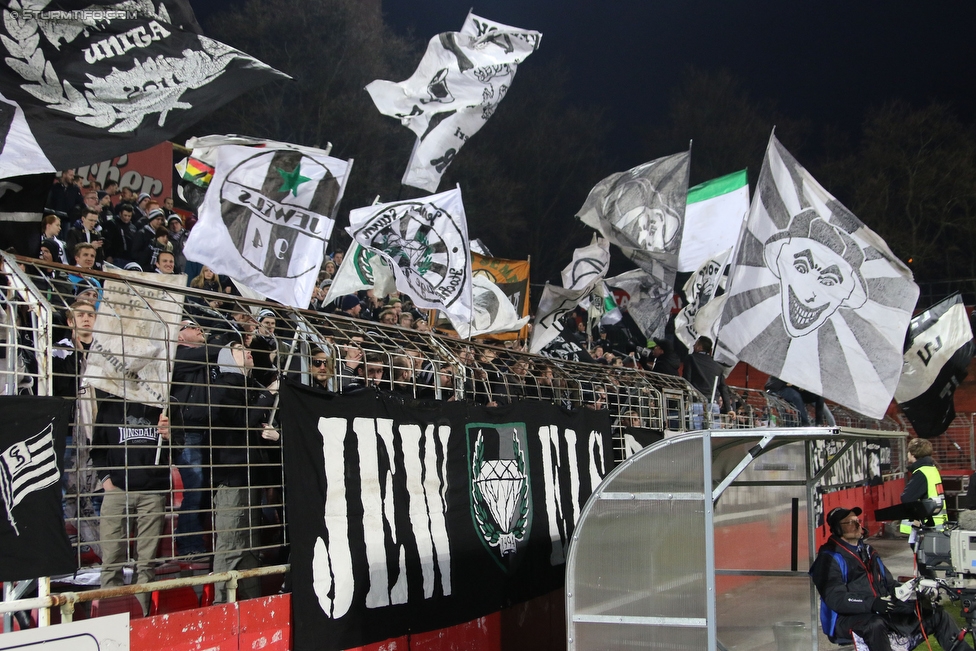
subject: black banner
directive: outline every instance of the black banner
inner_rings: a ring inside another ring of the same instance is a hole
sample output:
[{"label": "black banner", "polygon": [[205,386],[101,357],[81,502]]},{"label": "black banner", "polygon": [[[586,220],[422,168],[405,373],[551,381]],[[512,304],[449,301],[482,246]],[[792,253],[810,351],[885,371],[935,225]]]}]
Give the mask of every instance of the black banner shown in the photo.
[{"label": "black banner", "polygon": [[70,573],[77,569],[65,529],[61,503],[63,466],[67,431],[74,402],[60,398],[0,396],[0,413],[4,414],[5,427],[0,428],[0,499],[3,515],[0,520],[0,581],[12,581]]},{"label": "black banner", "polygon": [[490,408],[455,402],[404,405],[399,399],[374,393],[332,396],[296,385],[283,386],[281,398],[288,519],[291,524],[294,649],[346,649],[413,632],[432,630],[462,623],[563,586],[566,549],[584,503],[614,463],[608,412],[583,409],[573,413],[544,403],[526,403]]},{"label": "black banner", "polygon": [[285,76],[229,46],[201,36],[187,0],[153,0],[146,2],[59,0],[37,6],[12,2],[2,3],[0,86],[5,97],[23,109],[31,134],[50,163],[59,170],[105,160],[121,154],[146,149],[186,130],[207,114],[254,87]]}]

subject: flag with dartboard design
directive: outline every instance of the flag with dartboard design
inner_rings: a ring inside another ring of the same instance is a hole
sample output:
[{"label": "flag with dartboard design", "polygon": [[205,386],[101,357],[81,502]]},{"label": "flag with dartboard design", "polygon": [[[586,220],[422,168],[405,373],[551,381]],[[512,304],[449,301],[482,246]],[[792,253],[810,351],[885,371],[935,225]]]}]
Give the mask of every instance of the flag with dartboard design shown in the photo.
[{"label": "flag with dartboard design", "polygon": [[185,251],[187,259],[205,264],[218,273],[225,274],[272,299],[291,306],[304,308],[308,305],[334,224],[334,215],[344,189],[351,163],[330,157],[322,150],[295,146],[258,148],[229,145],[219,147],[214,176],[200,209],[199,221],[189,237]]}]

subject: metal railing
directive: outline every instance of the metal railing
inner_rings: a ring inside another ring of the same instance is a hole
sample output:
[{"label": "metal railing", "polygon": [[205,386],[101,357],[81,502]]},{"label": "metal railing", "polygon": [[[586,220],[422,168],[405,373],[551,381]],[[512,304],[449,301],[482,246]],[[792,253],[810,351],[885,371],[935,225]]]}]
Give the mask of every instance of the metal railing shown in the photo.
[{"label": "metal railing", "polygon": [[[277,565],[288,539],[281,455],[275,389],[283,378],[340,394],[374,387],[419,400],[468,400],[488,406],[526,399],[610,410],[617,461],[626,457],[625,434],[634,428],[663,434],[691,429],[711,411],[701,408],[706,399],[683,379],[631,369],[550,359],[525,353],[517,345],[495,346],[321,312],[298,310],[240,296],[166,284],[160,276],[90,272],[2,254],[5,278],[0,329],[0,383],[4,394],[60,395],[76,399],[65,463],[64,500],[65,521],[79,570],[75,576],[56,579],[66,585],[99,566],[107,546],[117,565],[132,566],[151,587],[153,565],[211,556],[222,541],[230,540],[256,564]],[[105,477],[131,488],[150,488],[164,497],[156,512],[163,517],[158,544],[148,558],[128,520],[105,516]],[[738,417],[714,419],[724,427],[759,427],[799,423],[795,409],[775,396],[752,390],[734,389]],[[215,504],[214,490],[221,485],[232,488],[238,501],[230,506]],[[159,403],[149,409],[135,395],[157,396]],[[858,423],[863,427],[896,429],[895,423]],[[106,521],[115,534],[105,536]],[[84,313],[96,311],[91,324]],[[163,372],[150,374],[153,364]]]}]

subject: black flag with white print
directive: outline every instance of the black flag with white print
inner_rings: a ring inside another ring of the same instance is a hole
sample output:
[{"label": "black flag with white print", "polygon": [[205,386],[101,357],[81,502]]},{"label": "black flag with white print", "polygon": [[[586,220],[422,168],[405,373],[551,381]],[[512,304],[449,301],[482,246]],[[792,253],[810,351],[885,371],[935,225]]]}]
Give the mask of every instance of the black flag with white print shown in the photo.
[{"label": "black flag with white print", "polygon": [[0,580],[11,581],[70,573],[76,568],[65,529],[61,501],[65,446],[68,426],[73,410],[73,402],[65,399],[28,396],[0,396],[0,410],[5,415],[4,427],[0,429],[0,495],[4,512],[0,522]]},{"label": "black flag with white print", "polygon": [[915,316],[910,323],[906,340],[903,371],[894,397],[911,423],[917,435],[924,438],[933,438],[945,432],[955,417],[954,398],[955,390],[968,374],[968,367],[974,353],[973,334],[962,296],[955,294]]},{"label": "black flag with white print", "polygon": [[202,36],[187,0],[123,0],[98,2],[63,0],[41,3],[34,0],[5,0],[0,11],[0,91],[5,107],[0,113],[0,127],[7,123],[7,115],[13,110],[0,159],[0,177],[65,169],[108,159],[124,153],[146,149],[187,129],[207,114],[254,87],[287,76],[236,49]]}]

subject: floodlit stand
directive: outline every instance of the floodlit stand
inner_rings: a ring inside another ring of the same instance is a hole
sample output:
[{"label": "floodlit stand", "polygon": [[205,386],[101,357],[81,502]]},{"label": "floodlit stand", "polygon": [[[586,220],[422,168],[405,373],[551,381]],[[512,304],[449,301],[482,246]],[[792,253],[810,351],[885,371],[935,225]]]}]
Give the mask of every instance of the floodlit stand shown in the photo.
[{"label": "floodlit stand", "polygon": [[709,430],[682,434],[659,442],[635,454],[610,473],[584,506],[568,552],[566,586],[568,647],[571,651],[629,649],[817,649],[819,628],[817,594],[806,572],[815,557],[815,530],[823,492],[847,486],[839,482],[860,441],[905,437],[905,433],[813,427],[790,429]]}]

